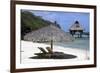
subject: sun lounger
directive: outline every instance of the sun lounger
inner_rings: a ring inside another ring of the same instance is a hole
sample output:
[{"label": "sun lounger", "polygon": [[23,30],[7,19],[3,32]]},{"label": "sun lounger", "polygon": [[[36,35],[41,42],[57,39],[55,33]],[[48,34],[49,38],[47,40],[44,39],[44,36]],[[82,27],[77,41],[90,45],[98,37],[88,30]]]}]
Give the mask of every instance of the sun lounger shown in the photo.
[{"label": "sun lounger", "polygon": [[50,47],[46,47],[46,48],[48,51],[48,53],[52,54],[53,52],[51,48]]},{"label": "sun lounger", "polygon": [[38,47],[42,52],[42,53],[46,54],[47,53],[42,47]]},{"label": "sun lounger", "polygon": [[40,57],[51,57],[52,51],[49,47],[46,48],[48,51],[49,52],[45,51],[46,50],[41,47],[38,47],[38,49],[39,49],[43,52],[41,53],[35,53],[35,55],[38,55]]},{"label": "sun lounger", "polygon": [[40,49],[42,53],[35,53],[35,55],[43,55],[48,53],[41,47],[38,47],[39,51]]}]

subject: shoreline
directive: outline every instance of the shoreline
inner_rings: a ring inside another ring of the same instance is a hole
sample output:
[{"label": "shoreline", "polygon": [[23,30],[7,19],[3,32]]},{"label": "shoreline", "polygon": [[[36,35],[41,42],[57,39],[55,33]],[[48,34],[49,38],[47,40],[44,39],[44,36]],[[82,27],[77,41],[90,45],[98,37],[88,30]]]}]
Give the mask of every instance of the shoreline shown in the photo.
[{"label": "shoreline", "polygon": [[[54,59],[42,59],[44,60],[38,59],[30,59],[29,57],[35,56],[34,53],[40,53],[41,51],[36,47],[41,47],[45,49],[47,51],[45,48],[48,47],[50,47],[50,45],[43,43],[35,43],[28,41],[21,41],[21,46],[22,44],[21,51],[22,51],[21,54],[21,59],[22,63],[30,63],[37,62],[41,62],[45,61],[43,62],[47,61],[56,60]],[[71,54],[77,56],[77,58],[67,59],[63,59],[66,60],[70,60],[68,61],[73,60],[78,60],[76,61],[84,60],[88,60],[89,56],[89,51],[75,48],[73,49],[74,48],[70,48],[66,47],[66,48],[61,46],[55,45],[54,44],[53,49],[54,53],[55,51],[60,52],[62,52],[66,54]],[[63,60],[61,59],[56,59],[59,60]]]}]

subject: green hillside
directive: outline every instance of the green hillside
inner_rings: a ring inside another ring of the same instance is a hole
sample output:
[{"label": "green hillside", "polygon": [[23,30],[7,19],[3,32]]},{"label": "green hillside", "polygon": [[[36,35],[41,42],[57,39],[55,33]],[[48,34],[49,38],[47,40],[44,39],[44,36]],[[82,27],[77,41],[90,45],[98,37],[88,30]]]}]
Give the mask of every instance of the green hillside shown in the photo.
[{"label": "green hillside", "polygon": [[45,26],[49,25],[51,22],[44,20],[40,17],[39,16],[35,16],[33,13],[26,11],[21,11],[21,31],[22,37],[27,33],[33,31],[31,30],[36,30]]},{"label": "green hillside", "polygon": [[52,24],[58,27],[59,28],[61,27],[59,25],[49,21],[43,19],[42,17],[34,15],[33,13],[26,11],[21,11],[21,37],[23,40],[23,36],[27,33],[41,28],[49,25]]}]

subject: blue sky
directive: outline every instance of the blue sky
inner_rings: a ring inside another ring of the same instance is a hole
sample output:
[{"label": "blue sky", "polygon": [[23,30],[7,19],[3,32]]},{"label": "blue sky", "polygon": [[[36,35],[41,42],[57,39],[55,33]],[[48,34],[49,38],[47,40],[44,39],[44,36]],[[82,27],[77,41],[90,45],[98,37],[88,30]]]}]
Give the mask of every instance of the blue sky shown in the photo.
[{"label": "blue sky", "polygon": [[68,32],[69,29],[72,24],[77,20],[78,20],[80,24],[84,27],[85,31],[84,29],[85,32],[89,32],[89,27],[90,23],[89,20],[90,14],[88,13],[84,13],[80,12],[82,13],[76,12],[63,12],[57,11],[59,12],[51,11],[38,11],[34,10],[36,11],[32,10],[29,12],[31,12],[37,16],[41,16],[43,19],[48,20],[52,22],[57,21],[57,22],[65,32]]}]

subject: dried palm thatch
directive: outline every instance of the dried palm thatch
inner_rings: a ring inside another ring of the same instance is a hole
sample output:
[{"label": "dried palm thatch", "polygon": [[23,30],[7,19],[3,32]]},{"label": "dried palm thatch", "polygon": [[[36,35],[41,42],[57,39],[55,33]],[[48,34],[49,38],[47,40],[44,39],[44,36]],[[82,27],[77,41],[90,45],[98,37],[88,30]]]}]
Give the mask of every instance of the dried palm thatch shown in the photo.
[{"label": "dried palm thatch", "polygon": [[24,37],[24,40],[31,41],[37,42],[35,41],[39,42],[50,41],[52,39],[54,41],[62,42],[65,41],[72,41],[73,40],[72,36],[68,33],[65,32],[59,28],[53,25],[49,25],[49,26],[44,27],[40,29],[36,30],[26,34]]}]

